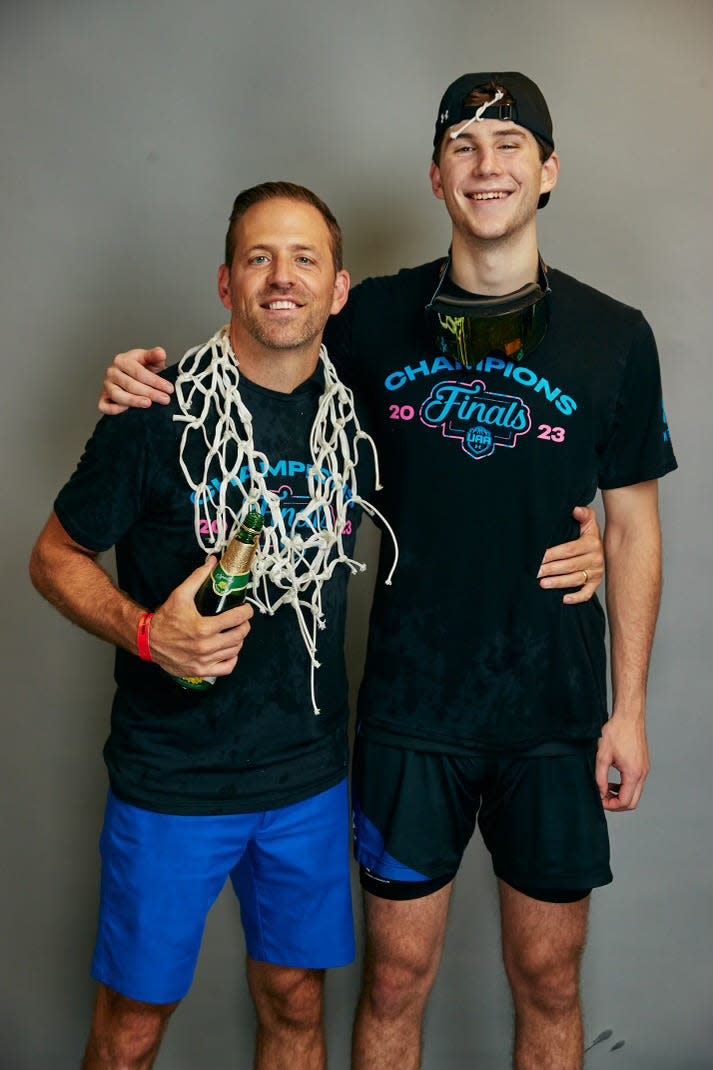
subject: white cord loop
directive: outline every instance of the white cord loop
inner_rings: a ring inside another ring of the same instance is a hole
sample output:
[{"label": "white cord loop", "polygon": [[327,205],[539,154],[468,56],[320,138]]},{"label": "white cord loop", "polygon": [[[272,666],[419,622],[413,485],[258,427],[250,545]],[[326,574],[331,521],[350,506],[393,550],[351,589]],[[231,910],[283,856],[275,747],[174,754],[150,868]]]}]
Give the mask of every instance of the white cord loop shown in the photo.
[{"label": "white cord loop", "polygon": [[[194,496],[196,540],[206,553],[220,553],[251,507],[263,511],[265,524],[253,569],[250,602],[269,616],[285,603],[293,607],[311,663],[311,695],[313,710],[318,715],[315,686],[317,631],[326,628],[320,592],[339,564],[345,564],[353,574],[367,566],[348,557],[342,545],[350,504],[358,505],[390,533],[394,547],[394,561],[385,583],[390,584],[399,556],[394,531],[376,507],[360,496],[357,485],[358,443],[368,441],[374,458],[377,490],[381,489],[377,452],[372,438],[360,427],[351,391],[340,381],[324,346],[320,350],[325,385],[310,434],[311,464],[307,472],[308,502],[287,521],[281,511],[279,495],[268,488],[265,477],[270,471],[270,459],[254,446],[251,414],[243,402],[239,388],[239,363],[231,347],[227,325],[200,347],[188,351],[180,361],[175,396],[180,412],[173,420],[185,423],[180,445],[179,462]],[[202,473],[190,473],[186,449],[192,433],[201,435],[206,449]],[[204,530],[216,538],[204,538]],[[228,491],[235,505],[229,504]]]},{"label": "white cord loop", "polygon": [[483,121],[483,115],[486,110],[498,102],[505,94],[503,90],[496,90],[495,94],[492,100],[486,102],[479,107],[474,115],[463,124],[458,130],[450,132],[449,137],[452,141],[460,136],[472,123]]}]

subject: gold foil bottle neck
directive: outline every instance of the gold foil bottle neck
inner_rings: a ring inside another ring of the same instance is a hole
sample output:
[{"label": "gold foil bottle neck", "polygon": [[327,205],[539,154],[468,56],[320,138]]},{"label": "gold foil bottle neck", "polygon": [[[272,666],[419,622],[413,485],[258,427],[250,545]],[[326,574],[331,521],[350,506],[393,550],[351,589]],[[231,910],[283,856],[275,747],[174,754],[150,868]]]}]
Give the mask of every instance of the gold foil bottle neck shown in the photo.
[{"label": "gold foil bottle neck", "polygon": [[232,576],[245,574],[250,572],[253,560],[257,547],[257,537],[254,543],[246,543],[241,541],[236,537],[230,543],[225,550],[220,561],[220,566],[225,573]]}]

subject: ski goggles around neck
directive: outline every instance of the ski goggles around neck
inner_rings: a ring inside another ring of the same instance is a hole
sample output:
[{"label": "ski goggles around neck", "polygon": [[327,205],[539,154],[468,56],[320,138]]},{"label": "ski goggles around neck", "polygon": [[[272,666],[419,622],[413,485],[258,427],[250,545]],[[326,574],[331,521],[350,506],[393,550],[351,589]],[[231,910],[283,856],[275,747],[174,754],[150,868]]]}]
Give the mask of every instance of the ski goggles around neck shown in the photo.
[{"label": "ski goggles around neck", "polygon": [[434,323],[439,349],[466,367],[473,367],[484,357],[497,354],[518,363],[541,343],[546,333],[549,320],[547,296],[550,290],[544,263],[539,259],[538,283],[530,283],[511,293],[499,297],[470,295],[463,291],[456,294],[442,293],[444,282],[448,277],[451,262],[450,255],[444,266],[436,289],[426,308]]}]

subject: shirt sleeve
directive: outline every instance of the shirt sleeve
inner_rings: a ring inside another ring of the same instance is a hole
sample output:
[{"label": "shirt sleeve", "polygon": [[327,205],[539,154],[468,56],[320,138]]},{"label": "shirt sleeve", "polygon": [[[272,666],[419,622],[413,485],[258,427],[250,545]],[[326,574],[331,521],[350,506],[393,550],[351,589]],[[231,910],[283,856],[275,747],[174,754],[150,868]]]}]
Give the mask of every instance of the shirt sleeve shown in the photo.
[{"label": "shirt sleeve", "polygon": [[649,325],[643,317],[636,330],[627,356],[609,435],[600,453],[598,482],[601,489],[613,489],[656,479],[677,468],[663,400],[659,362],[655,340]]},{"label": "shirt sleeve", "polygon": [[334,363],[340,377],[347,385],[352,386],[352,377],[351,373],[353,368],[352,353],[352,336],[353,310],[356,299],[352,291],[344,308],[335,316],[330,316],[325,327],[324,340],[330,358]]},{"label": "shirt sleeve", "polygon": [[76,469],[55,500],[54,507],[57,517],[72,539],[89,550],[100,553],[115,545],[135,522],[141,511],[146,479],[146,442],[147,422],[138,411],[116,417],[102,417],[86,445]]}]

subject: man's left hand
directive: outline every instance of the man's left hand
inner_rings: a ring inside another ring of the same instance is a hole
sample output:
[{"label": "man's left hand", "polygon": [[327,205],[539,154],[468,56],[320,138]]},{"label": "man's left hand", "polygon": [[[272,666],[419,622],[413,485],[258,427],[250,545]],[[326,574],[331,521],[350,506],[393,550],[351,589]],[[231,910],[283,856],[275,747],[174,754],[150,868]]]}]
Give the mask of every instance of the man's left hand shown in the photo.
[{"label": "man's left hand", "polygon": [[567,605],[585,602],[592,598],[600,584],[604,574],[604,552],[600,530],[595,511],[588,507],[576,506],[572,514],[580,526],[580,535],[577,540],[549,548],[545,553],[538,575],[541,588],[568,588],[579,587],[578,591],[567,593],[562,599]]}]

